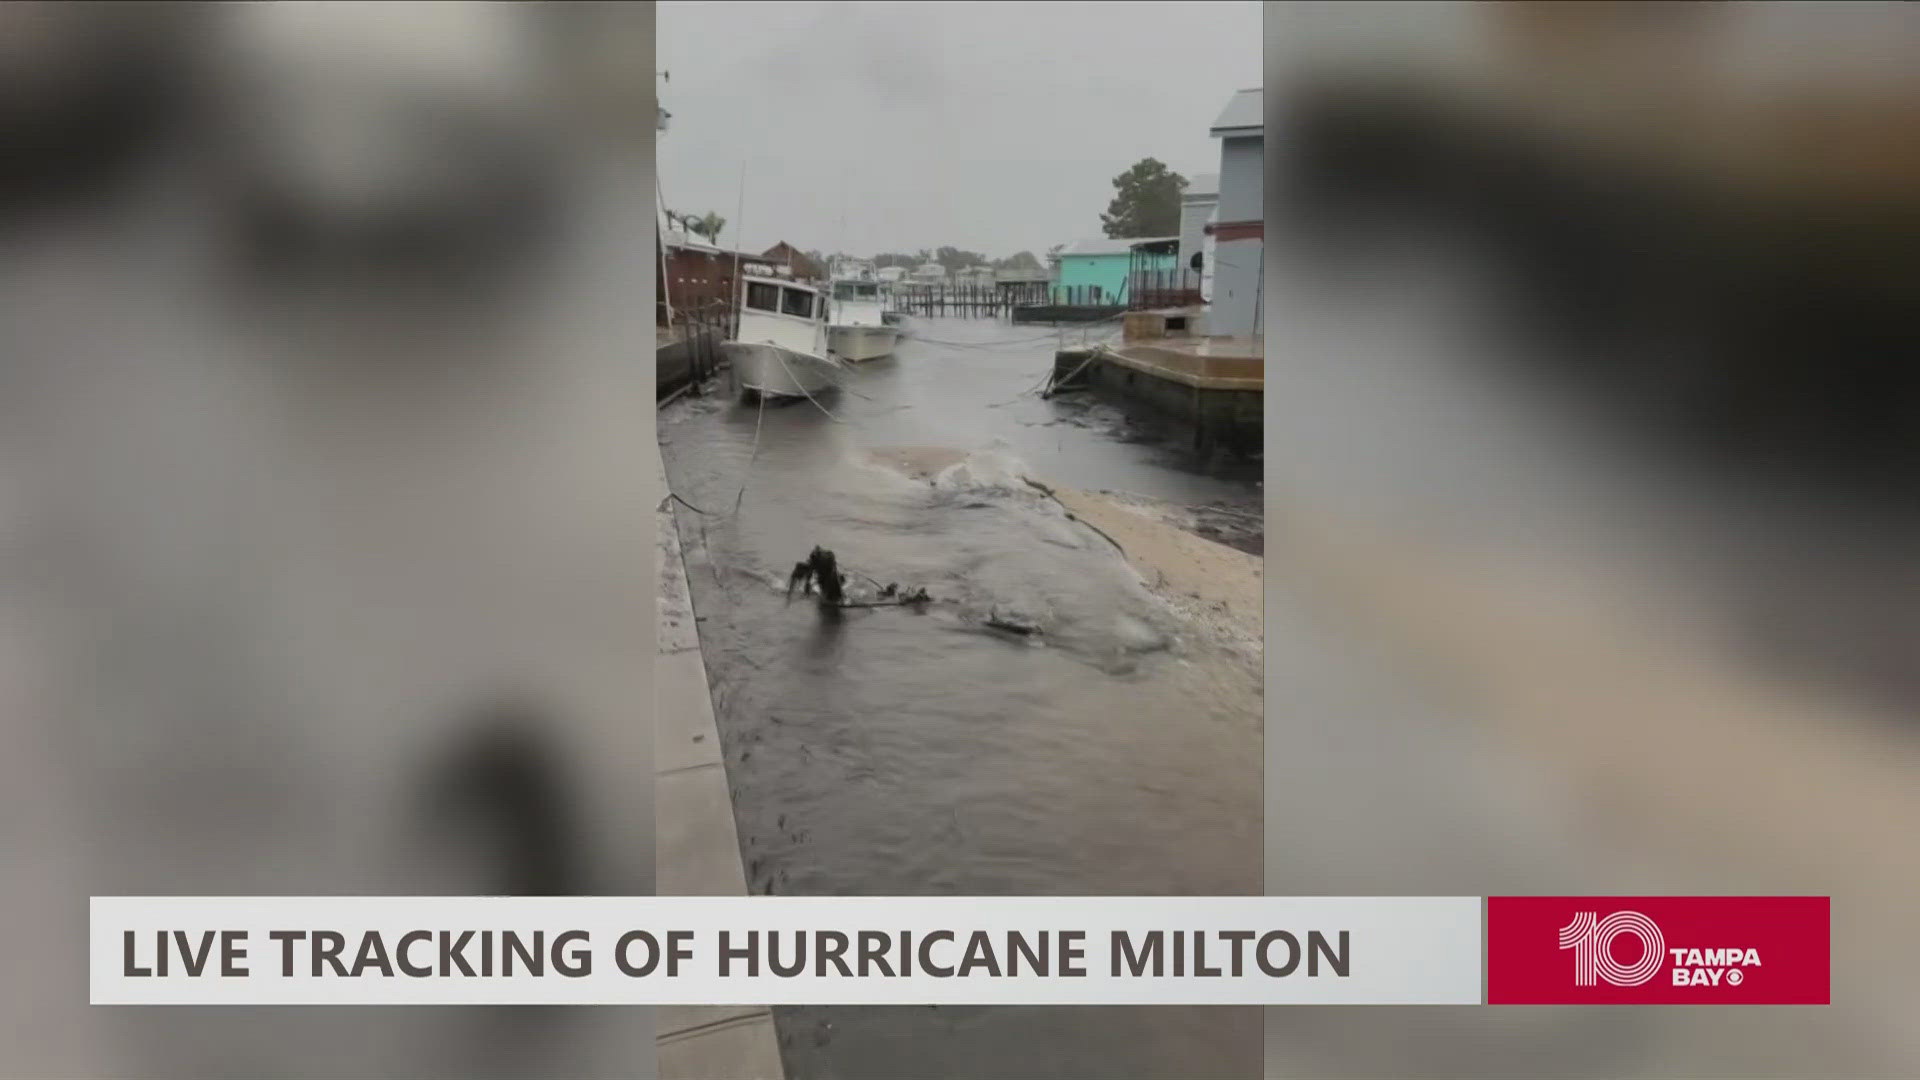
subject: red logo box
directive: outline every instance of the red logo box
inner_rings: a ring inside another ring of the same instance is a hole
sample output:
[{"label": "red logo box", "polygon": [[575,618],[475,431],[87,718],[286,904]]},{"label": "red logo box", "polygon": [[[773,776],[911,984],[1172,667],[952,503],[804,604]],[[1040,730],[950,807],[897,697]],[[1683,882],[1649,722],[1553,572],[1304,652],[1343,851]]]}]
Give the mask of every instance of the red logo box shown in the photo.
[{"label": "red logo box", "polygon": [[1487,1000],[1489,1004],[1638,1004],[1826,1005],[1830,1003],[1830,897],[1490,897],[1487,908]]}]

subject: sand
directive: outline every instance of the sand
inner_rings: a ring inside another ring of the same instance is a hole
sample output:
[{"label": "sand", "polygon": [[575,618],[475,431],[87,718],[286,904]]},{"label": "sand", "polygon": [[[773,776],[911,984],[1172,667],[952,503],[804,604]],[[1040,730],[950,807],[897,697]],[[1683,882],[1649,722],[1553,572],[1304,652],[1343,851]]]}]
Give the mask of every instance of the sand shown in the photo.
[{"label": "sand", "polygon": [[1264,559],[1200,536],[1181,525],[1183,509],[1107,493],[1052,487],[1052,494],[1074,515],[1114,539],[1147,586],[1176,612],[1236,644],[1258,653],[1263,643]]}]

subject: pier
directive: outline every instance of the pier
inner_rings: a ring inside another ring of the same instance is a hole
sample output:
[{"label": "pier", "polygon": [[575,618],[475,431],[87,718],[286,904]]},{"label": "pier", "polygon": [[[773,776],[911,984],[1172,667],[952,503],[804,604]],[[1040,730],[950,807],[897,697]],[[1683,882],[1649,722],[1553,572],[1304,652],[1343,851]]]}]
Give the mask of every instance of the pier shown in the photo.
[{"label": "pier", "polygon": [[1206,454],[1218,449],[1245,455],[1257,452],[1262,445],[1264,400],[1264,339],[1259,337],[1229,337],[1200,333],[1203,316],[1196,308],[1127,314],[1121,344],[1064,350],[1056,354],[1051,391],[1092,388],[1134,401],[1193,428],[1195,447]]},{"label": "pier", "polygon": [[899,283],[892,286],[887,298],[887,311],[926,316],[996,317],[1012,312],[1017,306],[1044,303],[1047,298],[1048,284],[1043,281],[1031,282],[1003,282],[992,284],[962,284],[922,285]]}]

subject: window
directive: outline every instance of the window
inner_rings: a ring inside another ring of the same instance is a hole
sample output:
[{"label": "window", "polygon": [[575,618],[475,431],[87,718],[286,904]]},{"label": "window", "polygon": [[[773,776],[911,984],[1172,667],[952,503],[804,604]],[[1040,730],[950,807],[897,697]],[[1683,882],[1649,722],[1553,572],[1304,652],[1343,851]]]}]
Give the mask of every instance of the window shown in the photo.
[{"label": "window", "polygon": [[857,284],[855,287],[859,296],[872,298],[878,295],[877,284]]},{"label": "window", "polygon": [[783,294],[781,310],[783,314],[804,318],[813,318],[814,302],[814,295],[807,291],[791,288],[782,289]]},{"label": "window", "polygon": [[760,282],[747,282],[746,306],[751,309],[772,312],[779,310],[779,288],[772,284]]},{"label": "window", "polygon": [[837,282],[834,289],[834,298],[843,300],[854,298],[858,293],[859,287],[855,282]]}]

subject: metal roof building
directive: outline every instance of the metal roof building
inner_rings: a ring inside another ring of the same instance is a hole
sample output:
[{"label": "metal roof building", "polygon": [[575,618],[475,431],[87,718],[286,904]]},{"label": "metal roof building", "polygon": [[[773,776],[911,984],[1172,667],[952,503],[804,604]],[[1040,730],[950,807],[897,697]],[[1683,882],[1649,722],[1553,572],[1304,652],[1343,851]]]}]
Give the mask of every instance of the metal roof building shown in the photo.
[{"label": "metal roof building", "polygon": [[1262,87],[1237,91],[1213,123],[1209,133],[1215,137],[1259,136],[1263,133],[1264,120]]}]

